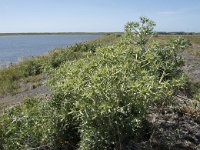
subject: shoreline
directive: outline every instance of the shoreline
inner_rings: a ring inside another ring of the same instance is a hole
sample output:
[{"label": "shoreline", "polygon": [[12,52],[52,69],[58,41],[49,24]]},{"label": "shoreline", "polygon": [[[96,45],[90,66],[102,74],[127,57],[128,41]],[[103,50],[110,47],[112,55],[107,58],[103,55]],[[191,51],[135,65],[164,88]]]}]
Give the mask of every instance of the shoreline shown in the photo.
[{"label": "shoreline", "polygon": [[0,36],[11,36],[26,35],[101,35],[112,34],[112,32],[26,32],[28,33],[24,32],[26,33],[0,33]]},{"label": "shoreline", "polygon": [[[98,35],[102,35],[119,34],[123,34],[123,32],[21,32],[17,33],[0,33],[0,36],[10,36],[31,35],[96,35],[94,34]],[[159,36],[199,36],[200,34],[200,32],[163,32],[157,31],[159,32],[154,32]]]},{"label": "shoreline", "polygon": [[[66,42],[65,46],[61,45],[59,46],[55,44],[56,45],[52,47],[54,48],[47,48],[44,46],[39,48],[48,49],[48,50],[43,52],[43,49],[42,52],[39,54],[26,56],[22,54],[16,59],[8,58],[8,61],[0,61],[0,69],[9,67],[10,66],[14,65],[24,60],[28,59],[32,57],[38,57],[47,55],[52,51],[55,49],[64,49],[80,43],[83,43],[92,41],[105,36],[107,34],[99,33],[91,33],[89,34],[85,33],[79,34],[78,32],[76,33],[7,33],[3,35],[0,32],[0,37],[4,38],[9,38],[13,36],[15,36],[15,38],[21,37],[19,36],[28,36],[36,38],[45,35],[43,36],[47,36],[47,40],[49,36],[55,36],[57,35],[63,37],[61,36],[65,36],[65,35],[70,37],[77,36],[83,37],[87,36],[92,37],[94,36],[94,39],[87,38],[84,40],[83,38],[83,41],[76,41],[74,40],[73,42],[69,43]],[[25,38],[27,37],[22,37]],[[66,40],[67,41],[68,37]],[[29,45],[28,47],[30,47]],[[28,49],[27,47],[26,49]]]}]

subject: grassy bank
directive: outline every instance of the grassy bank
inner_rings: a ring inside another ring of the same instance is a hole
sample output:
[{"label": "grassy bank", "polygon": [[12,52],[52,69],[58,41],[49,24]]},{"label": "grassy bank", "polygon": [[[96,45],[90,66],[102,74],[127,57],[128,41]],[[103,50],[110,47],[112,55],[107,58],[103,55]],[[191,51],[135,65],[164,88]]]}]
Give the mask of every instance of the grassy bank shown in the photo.
[{"label": "grassy bank", "polygon": [[37,84],[37,82],[41,79],[37,77],[46,71],[46,69],[59,67],[61,64],[67,61],[79,59],[85,57],[87,53],[93,53],[97,47],[98,47],[102,45],[108,45],[115,42],[119,37],[115,34],[104,35],[103,37],[93,41],[91,41],[84,43],[76,44],[73,46],[65,48],[59,48],[52,50],[49,54],[42,56],[35,57],[31,57],[19,62],[16,64],[11,65],[5,68],[0,69],[0,95],[8,93],[16,94],[18,91],[20,87],[20,83],[28,82],[30,81],[35,83],[33,84]]}]

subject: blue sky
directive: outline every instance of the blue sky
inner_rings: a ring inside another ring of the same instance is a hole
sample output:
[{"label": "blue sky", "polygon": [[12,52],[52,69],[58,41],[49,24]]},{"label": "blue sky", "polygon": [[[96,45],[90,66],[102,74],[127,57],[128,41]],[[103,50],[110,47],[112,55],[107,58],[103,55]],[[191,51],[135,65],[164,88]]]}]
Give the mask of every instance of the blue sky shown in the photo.
[{"label": "blue sky", "polygon": [[0,33],[11,32],[112,32],[123,31],[124,24],[128,21],[135,21],[141,16],[145,16],[150,18],[155,21],[157,25],[155,29],[157,31],[177,31],[196,32],[200,32],[200,0],[0,0]]}]

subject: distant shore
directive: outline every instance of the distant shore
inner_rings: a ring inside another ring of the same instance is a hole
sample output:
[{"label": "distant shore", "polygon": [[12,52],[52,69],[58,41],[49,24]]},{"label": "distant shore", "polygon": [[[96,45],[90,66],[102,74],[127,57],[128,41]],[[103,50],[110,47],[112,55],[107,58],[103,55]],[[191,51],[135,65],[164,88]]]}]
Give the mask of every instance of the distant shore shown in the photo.
[{"label": "distant shore", "polygon": [[35,32],[31,33],[31,32],[29,33],[0,33],[0,36],[6,36],[21,35],[86,35],[90,34],[88,35],[93,34],[91,35],[96,34],[94,35],[99,34],[104,34],[102,35],[106,34],[110,34],[112,33],[102,32]]}]

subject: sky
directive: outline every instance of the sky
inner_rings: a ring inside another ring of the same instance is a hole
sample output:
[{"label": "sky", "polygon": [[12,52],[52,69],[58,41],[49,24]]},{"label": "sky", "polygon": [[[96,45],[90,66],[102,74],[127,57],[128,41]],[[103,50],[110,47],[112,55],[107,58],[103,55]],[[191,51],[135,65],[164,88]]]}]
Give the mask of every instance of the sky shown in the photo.
[{"label": "sky", "polygon": [[142,16],[148,17],[156,22],[155,31],[161,31],[172,32],[176,31],[193,32],[200,32],[200,0],[0,0],[0,33],[30,32],[119,32],[123,31],[125,24],[129,21],[138,21],[139,17]]}]

